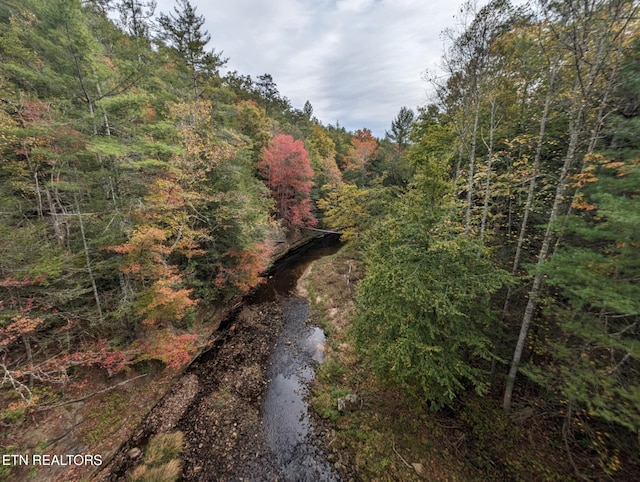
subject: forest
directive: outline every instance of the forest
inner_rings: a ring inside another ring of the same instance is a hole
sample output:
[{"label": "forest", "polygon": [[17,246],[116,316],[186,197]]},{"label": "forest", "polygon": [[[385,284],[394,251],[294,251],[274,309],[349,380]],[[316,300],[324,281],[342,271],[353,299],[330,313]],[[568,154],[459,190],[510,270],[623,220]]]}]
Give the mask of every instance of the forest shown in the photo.
[{"label": "forest", "polygon": [[[477,439],[500,450],[512,450],[507,434],[515,418],[544,419],[564,473],[535,473],[521,465],[486,466],[487,480],[633,480],[640,469],[640,31],[638,3],[631,0],[538,0],[517,8],[505,0],[494,0],[478,10],[468,1],[469,23],[444,35],[449,41],[441,59],[445,76],[427,72],[424,79],[434,93],[428,105],[400,108],[384,139],[364,127],[354,132],[317,120],[310,102],[295,108],[268,72],[256,78],[226,69],[224,53],[211,48],[203,18],[188,0],[177,0],[173,12],[157,12],[152,0],[4,0],[0,7],[0,422],[7,427],[21,424],[31,411],[82,382],[89,369],[112,375],[154,363],[179,371],[203,348],[202,313],[256,287],[281,247],[309,235],[309,227],[337,231],[363,271],[353,298],[356,310],[349,336],[363,364],[380,380],[434,413],[464,413]],[[505,415],[504,433],[491,437],[480,413],[487,408]]]}]

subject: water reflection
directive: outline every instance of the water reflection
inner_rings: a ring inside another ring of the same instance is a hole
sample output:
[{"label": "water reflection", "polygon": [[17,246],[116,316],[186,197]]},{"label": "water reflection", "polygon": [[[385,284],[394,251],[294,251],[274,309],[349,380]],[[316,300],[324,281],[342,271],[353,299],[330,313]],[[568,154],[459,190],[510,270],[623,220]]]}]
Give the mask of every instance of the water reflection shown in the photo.
[{"label": "water reflection", "polygon": [[307,326],[306,322],[309,312],[306,300],[298,298],[290,298],[284,302],[285,330],[279,338],[273,351],[269,371],[270,383],[267,391],[263,408],[263,418],[269,444],[287,481],[339,481],[339,477],[310,438],[313,430],[310,422],[305,398],[308,392],[307,386],[314,376],[314,366],[324,360],[324,347],[325,339],[323,331],[319,328]]}]

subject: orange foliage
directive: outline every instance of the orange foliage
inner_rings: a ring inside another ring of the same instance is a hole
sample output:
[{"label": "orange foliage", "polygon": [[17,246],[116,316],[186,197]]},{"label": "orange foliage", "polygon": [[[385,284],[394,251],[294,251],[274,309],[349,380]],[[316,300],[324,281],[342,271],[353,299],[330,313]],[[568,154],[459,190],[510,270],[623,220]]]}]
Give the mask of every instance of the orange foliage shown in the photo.
[{"label": "orange foliage", "polygon": [[24,315],[19,315],[11,319],[11,320],[8,326],[0,327],[0,348],[7,346],[20,337],[31,333],[37,329],[44,321],[42,318],[34,318]]},{"label": "orange foliage", "polygon": [[40,283],[46,280],[46,275],[41,275],[32,279],[24,277],[21,281],[14,278],[10,277],[0,280],[0,287],[18,287],[20,288]]},{"label": "orange foliage", "polygon": [[[139,279],[147,288],[140,300],[141,306],[137,313],[145,316],[145,323],[152,325],[159,321],[178,322],[182,320],[190,308],[198,302],[189,297],[193,290],[179,288],[183,281],[176,266],[167,263],[166,257],[176,249],[177,243],[170,247],[163,243],[166,241],[166,231],[150,226],[142,226],[135,229],[129,242],[108,248],[112,251],[125,255],[124,261],[120,266],[120,270]],[[187,245],[183,243],[182,247],[186,249]]]},{"label": "orange foliage", "polygon": [[[206,254],[202,244],[212,238],[206,227],[201,227],[208,221],[201,215],[219,195],[209,190],[209,174],[223,158],[234,155],[236,147],[230,142],[221,141],[214,133],[211,102],[203,100],[169,105],[171,119],[177,127],[181,151],[172,156],[166,168],[157,170],[148,184],[148,190],[139,209],[134,212],[137,223],[127,242],[106,249],[124,256],[119,269],[138,283],[135,305],[136,314],[143,316],[144,342],[140,340],[131,347],[138,361],[147,358],[159,359],[171,366],[178,366],[188,360],[194,341],[193,335],[175,335],[172,331],[199,301],[191,298],[193,290],[185,287],[179,266],[170,261],[178,254],[187,258]],[[235,282],[243,286],[253,285],[258,278],[256,266],[264,266],[250,255],[242,253],[239,264],[248,266],[245,272],[233,274],[238,278]],[[111,370],[130,361],[130,357],[119,352],[101,352],[103,365]],[[146,112],[148,117],[155,117],[156,111],[148,104]]]},{"label": "orange foliage", "polygon": [[166,267],[164,257],[171,253],[171,248],[163,244],[166,239],[166,232],[155,227],[149,226],[142,226],[135,229],[134,230],[129,241],[120,245],[107,248],[114,252],[125,255],[125,262],[119,267],[123,273],[135,275],[143,279],[156,279],[164,274]]},{"label": "orange foliage", "polygon": [[145,120],[150,121],[154,120],[157,116],[157,112],[153,105],[149,102],[148,101],[143,109],[144,114],[143,116]]},{"label": "orange foliage", "polygon": [[591,204],[584,200],[584,197],[582,193],[578,193],[573,201],[572,206],[575,210],[576,209],[587,211],[592,211],[597,209],[596,205]]},{"label": "orange foliage", "polygon": [[573,175],[571,178],[574,182],[571,185],[571,187],[580,188],[589,183],[594,183],[598,181],[598,177],[594,173],[589,171],[590,170],[585,170],[584,172]]},{"label": "orange foliage", "polygon": [[149,301],[145,303],[143,307],[139,309],[138,314],[145,315],[144,323],[152,325],[159,321],[164,320],[172,322],[182,320],[190,308],[196,305],[198,301],[194,300],[189,297],[193,290],[191,289],[179,289],[178,287],[182,282],[182,278],[177,273],[167,273],[166,276],[156,281],[148,291]]},{"label": "orange foliage", "polygon": [[371,131],[366,128],[355,131],[354,137],[351,140],[351,145],[353,146],[353,150],[347,161],[348,165],[344,168],[359,169],[364,169],[366,164],[371,161],[375,157],[378,147],[377,140],[372,135]]},{"label": "orange foliage", "polygon": [[215,287],[222,288],[229,284],[245,292],[258,285],[264,280],[261,274],[266,270],[272,250],[266,243],[257,244],[253,250],[235,251],[228,253],[228,257],[234,265],[232,268],[221,265],[218,268],[218,273],[214,281]]},{"label": "orange foliage", "polygon": [[154,332],[150,338],[143,342],[138,343],[142,354],[135,361],[151,360],[150,359],[162,361],[169,368],[179,368],[189,363],[197,348],[197,335],[188,333],[178,334],[172,332],[166,329]]}]

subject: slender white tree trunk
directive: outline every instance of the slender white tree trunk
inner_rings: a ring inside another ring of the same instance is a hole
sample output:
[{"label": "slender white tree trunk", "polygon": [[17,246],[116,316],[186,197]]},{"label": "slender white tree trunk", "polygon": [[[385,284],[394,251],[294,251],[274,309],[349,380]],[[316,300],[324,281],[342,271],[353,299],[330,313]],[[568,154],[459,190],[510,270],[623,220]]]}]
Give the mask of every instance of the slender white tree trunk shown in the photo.
[{"label": "slender white tree trunk", "polygon": [[483,239],[485,234],[487,218],[488,218],[489,203],[493,158],[493,153],[494,135],[496,127],[495,115],[496,107],[496,100],[494,96],[491,101],[490,129],[489,142],[487,146],[488,153],[487,156],[487,173],[485,185],[484,202],[480,233],[480,238]]},{"label": "slender white tree trunk", "polygon": [[465,218],[465,235],[470,234],[471,218],[471,214],[473,199],[473,182],[475,166],[475,162],[477,139],[477,132],[479,120],[480,108],[480,98],[479,93],[476,89],[476,102],[474,118],[474,123],[472,131],[471,146],[469,156],[469,167],[467,193],[467,206]]},{"label": "slender white tree trunk", "polygon": [[82,216],[77,196],[74,195],[77,212],[78,219],[81,232],[86,263],[87,269],[90,279],[98,313],[100,322],[103,323],[103,313],[101,308],[101,304],[97,287],[94,275],[92,270],[89,250]]},{"label": "slender white tree trunk", "polygon": [[[591,108],[589,101],[599,94],[602,102],[603,92],[598,86],[598,81],[606,70],[617,63],[617,58],[612,58],[612,53],[618,55],[628,26],[638,9],[634,2],[619,0],[608,4],[608,14],[603,16],[590,4],[585,3],[582,11],[571,10],[573,17],[571,27],[567,40],[575,67],[575,79],[572,95],[571,115],[569,125],[569,143],[563,166],[558,181],[553,204],[549,217],[547,228],[538,257],[536,274],[533,281],[508,377],[506,383],[503,405],[504,411],[509,411],[511,407],[513,390],[524,347],[544,278],[542,267],[548,258],[553,236],[554,225],[564,204],[568,177],[576,155],[579,140],[585,127],[587,109]],[[593,57],[586,58],[584,53],[590,51],[589,46],[594,53]],[[593,129],[597,129],[598,121],[594,121]]]},{"label": "slender white tree trunk", "polygon": [[[537,181],[542,150],[544,142],[547,121],[548,121],[549,110],[556,74],[556,67],[551,67],[549,77],[548,86],[543,109],[533,166],[525,204],[524,211],[511,272],[514,277],[519,269],[522,249],[526,235],[529,217],[533,203]],[[505,318],[508,311],[511,294],[511,287],[507,292],[503,309],[503,318]]]}]

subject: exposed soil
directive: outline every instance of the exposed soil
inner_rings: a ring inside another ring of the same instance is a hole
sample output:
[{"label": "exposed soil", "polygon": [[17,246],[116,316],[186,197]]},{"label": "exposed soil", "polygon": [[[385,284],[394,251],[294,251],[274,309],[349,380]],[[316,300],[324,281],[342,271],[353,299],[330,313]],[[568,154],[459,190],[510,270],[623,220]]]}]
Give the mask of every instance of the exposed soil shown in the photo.
[{"label": "exposed soil", "polygon": [[143,457],[146,443],[152,435],[165,432],[182,431],[185,437],[185,447],[182,454],[183,480],[195,481],[236,480],[277,480],[277,471],[271,462],[272,457],[265,441],[265,435],[260,418],[262,395],[268,382],[265,372],[272,346],[282,327],[282,311],[277,301],[242,308],[233,324],[226,330],[216,334],[212,348],[197,359],[164,399],[157,405],[127,444],[101,473],[98,479],[114,481],[127,480],[127,476]]}]

